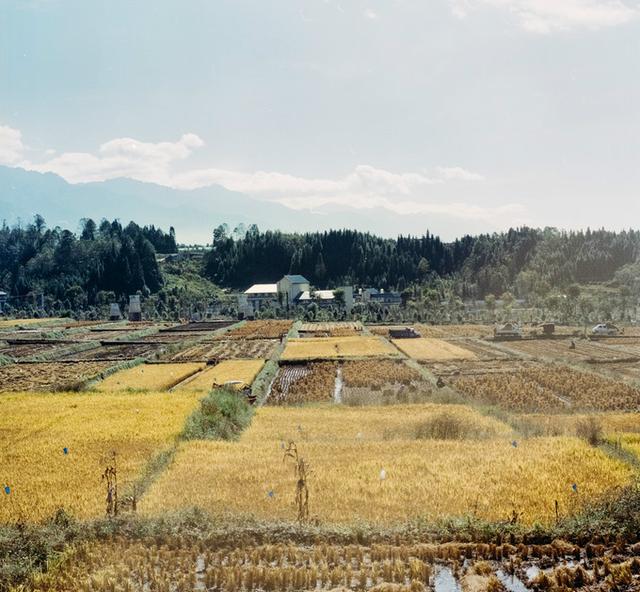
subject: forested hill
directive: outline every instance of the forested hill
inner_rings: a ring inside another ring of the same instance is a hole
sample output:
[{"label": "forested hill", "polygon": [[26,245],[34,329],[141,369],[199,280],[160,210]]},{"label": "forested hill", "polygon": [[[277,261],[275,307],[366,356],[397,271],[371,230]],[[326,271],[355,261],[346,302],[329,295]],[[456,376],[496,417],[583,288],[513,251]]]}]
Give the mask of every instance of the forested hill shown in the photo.
[{"label": "forested hill", "polygon": [[152,226],[140,226],[132,222],[125,226],[118,222],[83,220],[77,233],[57,228],[49,228],[38,215],[31,224],[0,227],[0,290],[8,292],[15,305],[41,294],[58,307],[76,310],[115,300],[122,301],[131,293],[163,295],[179,275],[181,289],[164,295],[179,298],[186,307],[193,294],[185,283],[204,282],[207,294],[216,289],[208,280],[223,288],[244,289],[254,283],[274,282],[287,273],[302,273],[317,288],[331,288],[343,285],[403,290],[433,283],[438,278],[448,278],[456,295],[462,298],[482,298],[489,294],[499,295],[509,291],[518,297],[543,296],[571,285],[614,280],[633,289],[640,290],[640,231],[629,231],[617,233],[603,230],[578,232],[521,228],[497,234],[462,237],[450,243],[428,233],[420,237],[405,236],[389,239],[351,230],[296,234],[238,228],[232,233],[223,225],[213,231],[213,245],[201,262],[192,260],[188,270],[158,265],[156,253],[177,252],[176,236],[173,227],[167,232]]},{"label": "forested hill", "polygon": [[103,293],[105,299],[121,298],[139,291],[145,294],[157,292],[163,284],[163,278],[156,259],[156,252],[175,252],[177,248],[173,228],[167,233],[152,226],[141,227],[132,222],[124,227],[117,221],[102,221],[99,226],[91,219],[83,220],[78,234],[58,228],[48,229],[43,218],[36,216],[34,223],[10,227],[5,224],[0,228],[0,290],[7,291],[16,303],[31,294],[43,294],[51,300],[66,301],[71,308],[81,308],[95,303]]},{"label": "forested hill", "polygon": [[253,226],[242,238],[231,236],[222,228],[215,229],[213,249],[205,257],[205,272],[210,279],[220,285],[242,288],[254,283],[275,281],[286,273],[301,273],[318,287],[333,287],[341,285],[373,286],[403,290],[407,286],[426,280],[434,275],[455,277],[459,282],[460,296],[482,297],[488,293],[498,294],[519,287],[522,291],[543,293],[575,283],[610,281],[622,267],[636,262],[640,256],[640,231],[629,231],[618,233],[607,231],[562,232],[554,229],[512,229],[505,233],[463,237],[448,244],[428,233],[421,237],[402,237],[387,239],[349,230],[301,234],[288,234],[277,232],[261,232]]}]

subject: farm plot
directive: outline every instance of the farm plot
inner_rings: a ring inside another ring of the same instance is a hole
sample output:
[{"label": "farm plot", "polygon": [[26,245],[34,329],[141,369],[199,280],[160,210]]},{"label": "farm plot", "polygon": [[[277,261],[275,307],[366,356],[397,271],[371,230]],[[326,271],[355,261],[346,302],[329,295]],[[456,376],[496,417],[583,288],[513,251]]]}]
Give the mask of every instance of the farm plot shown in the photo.
[{"label": "farm plot", "polygon": [[201,361],[241,359],[267,359],[271,358],[276,348],[280,344],[278,340],[253,339],[248,341],[240,340],[223,340],[212,342],[205,342],[197,344],[182,351],[174,355],[171,359],[174,361]]},{"label": "farm plot", "polygon": [[[217,515],[252,515],[263,519],[295,521],[296,479],[290,465],[283,461],[283,443],[294,439],[299,453],[314,469],[308,481],[311,517],[327,524],[354,523],[395,524],[419,517],[430,519],[474,514],[483,519],[503,520],[517,512],[524,524],[539,521],[545,523],[555,521],[554,500],[558,500],[561,514],[578,510],[581,504],[594,500],[607,491],[630,482],[632,470],[576,438],[537,438],[521,442],[518,447],[511,446],[509,430],[501,423],[479,415],[467,407],[416,405],[387,407],[344,408],[333,406],[309,408],[262,407],[239,442],[193,442],[182,444],[170,469],[155,483],[142,501],[143,513],[158,514],[196,505]],[[444,413],[448,422],[474,430],[452,439],[439,439],[437,428]],[[571,485],[579,487],[580,497],[576,496]]]},{"label": "farm plot", "polygon": [[429,338],[447,338],[460,337],[479,338],[489,336],[493,334],[493,327],[486,325],[469,324],[455,325],[428,325],[419,323],[408,325],[374,325],[368,326],[369,331],[377,335],[388,336],[390,329],[399,329],[411,327],[418,331],[422,337]]},{"label": "farm plot", "polygon": [[228,360],[223,361],[216,365],[205,369],[177,386],[175,390],[186,390],[206,393],[215,387],[223,386],[230,382],[234,388],[241,389],[247,386],[251,386],[257,376],[264,366],[264,360]]},{"label": "farm plot", "polygon": [[410,357],[417,360],[443,360],[466,359],[472,360],[477,359],[476,354],[468,349],[463,348],[448,342],[441,339],[427,338],[412,338],[410,339],[396,339],[392,340],[393,344],[404,353]]},{"label": "farm plot", "polygon": [[267,400],[267,405],[292,405],[306,403],[327,402],[333,400],[336,388],[337,365],[333,362],[314,362],[307,364],[285,364],[280,367]]},{"label": "farm plot", "polygon": [[340,365],[340,377],[342,384],[340,392],[340,401],[348,405],[385,405],[399,403],[413,403],[422,402],[433,394],[433,388],[424,378],[419,371],[411,367],[403,360],[384,360],[375,360],[346,361]]},{"label": "farm plot", "polygon": [[289,331],[293,325],[293,321],[289,320],[259,320],[255,321],[248,321],[242,325],[227,332],[224,337],[230,339],[279,339],[285,336]]},{"label": "farm plot", "polygon": [[540,339],[538,340],[527,340],[503,342],[502,346],[519,353],[523,353],[537,359],[548,359],[569,362],[608,363],[630,359],[631,354],[622,352],[608,346],[593,342],[579,339],[573,340],[575,348],[571,347],[572,340],[552,340]]},{"label": "farm plot", "polygon": [[0,355],[16,361],[32,358],[36,358],[40,356],[45,356],[50,359],[53,357],[61,357],[73,347],[73,343],[62,343],[53,341],[49,343],[29,343],[19,344],[15,343],[0,346]]},{"label": "farm plot", "polygon": [[457,338],[453,339],[447,339],[448,342],[455,346],[460,347],[473,353],[478,359],[487,361],[496,360],[512,360],[517,359],[515,355],[496,347],[489,342],[478,339],[468,338]]},{"label": "farm plot", "polygon": [[[190,536],[172,534],[161,537],[117,538],[94,541],[66,555],[62,563],[46,573],[37,575],[33,584],[23,589],[55,591],[95,590],[98,581],[101,590],[126,590],[130,592],[148,592],[152,590],[207,590],[261,592],[316,590],[412,592],[462,590],[466,592],[499,591],[522,591],[540,589],[536,576],[545,568],[544,589],[589,592],[617,590],[637,591],[640,580],[636,572],[638,564],[633,547],[621,554],[622,545],[600,546],[594,558],[592,545],[583,549],[560,539],[544,545],[485,544],[480,542],[421,543],[400,539],[393,544],[377,543],[365,546],[354,538],[351,544],[324,542],[313,545],[301,545],[284,540],[275,544],[252,537],[240,543],[231,538],[223,548],[201,543]],[[593,566],[606,565],[594,578]],[[549,566],[551,556],[556,560]]]},{"label": "farm plot", "polygon": [[112,345],[102,346],[85,351],[68,354],[60,357],[60,360],[86,361],[91,360],[98,361],[102,360],[111,361],[120,361],[133,360],[138,358],[142,358],[148,360],[157,359],[165,352],[165,345],[152,343],[146,344],[139,343],[135,344],[127,344],[126,342],[121,345]]},{"label": "farm plot", "polygon": [[50,326],[63,325],[69,321],[69,319],[59,318],[32,318],[30,319],[8,319],[0,320],[0,329],[16,328],[23,327]]},{"label": "farm plot", "polygon": [[299,330],[300,337],[330,337],[351,336],[360,335],[363,329],[361,322],[326,322],[324,323],[303,323]]},{"label": "farm plot", "polygon": [[0,366],[0,392],[27,391],[50,391],[73,390],[78,389],[91,379],[98,377],[113,364],[102,362],[88,362],[68,363],[52,362],[50,363],[20,363]]},{"label": "farm plot", "polygon": [[118,477],[121,496],[155,455],[172,447],[188,416],[197,405],[198,397],[193,393],[175,394],[150,393],[140,394],[24,394],[8,394],[0,398],[0,482],[10,488],[10,495],[4,495],[0,505],[0,522],[17,521],[39,522],[51,517],[60,507],[80,519],[104,516],[106,489],[101,478],[114,450],[117,454]]},{"label": "farm plot", "polygon": [[433,362],[421,362],[434,376],[444,378],[459,376],[477,376],[497,374],[509,374],[528,367],[533,367],[537,365],[537,362],[509,360],[449,360],[451,361]]},{"label": "farm plot", "polygon": [[349,336],[345,337],[313,338],[305,338],[289,339],[281,360],[308,360],[337,359],[353,357],[393,357],[399,355],[396,349],[387,341],[375,336]]},{"label": "farm plot", "polygon": [[532,436],[542,435],[549,436],[558,436],[562,435],[575,436],[592,421],[602,430],[601,436],[608,439],[618,440],[621,436],[628,437],[633,434],[640,435],[640,413],[592,413],[590,414],[520,414],[515,419],[518,425],[519,430]]},{"label": "farm plot", "polygon": [[95,390],[102,392],[113,392],[125,390],[143,390],[164,391],[169,389],[200,371],[205,365],[197,363],[187,363],[181,364],[167,363],[165,364],[141,364],[118,372],[109,376],[95,386]]},{"label": "farm plot", "polygon": [[624,383],[612,380],[590,373],[577,371],[567,367],[537,365],[520,370],[514,373],[495,374],[480,376],[465,376],[453,378],[451,382],[455,388],[472,399],[521,412],[532,411],[536,412],[572,410],[603,411],[640,411],[640,391]]}]

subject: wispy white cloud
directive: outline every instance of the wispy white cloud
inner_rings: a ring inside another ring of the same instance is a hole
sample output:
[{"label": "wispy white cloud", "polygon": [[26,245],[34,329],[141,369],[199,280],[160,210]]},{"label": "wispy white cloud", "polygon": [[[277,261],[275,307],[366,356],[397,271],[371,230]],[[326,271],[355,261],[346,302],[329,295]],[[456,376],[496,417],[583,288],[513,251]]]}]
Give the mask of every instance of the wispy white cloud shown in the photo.
[{"label": "wispy white cloud", "polygon": [[196,134],[185,134],[176,142],[161,142],[157,143],[143,142],[130,138],[121,138],[112,140],[101,145],[97,154],[82,152],[67,152],[38,164],[27,162],[20,164],[26,168],[41,172],[54,172],[72,183],[99,181],[121,177],[126,177],[170,186],[170,167],[174,162],[186,159],[194,149],[203,146],[204,142]]},{"label": "wispy white cloud", "polygon": [[196,134],[185,134],[175,142],[144,142],[130,138],[118,138],[102,144],[96,153],[78,152],[56,153],[52,158],[48,150],[44,152],[42,161],[37,163],[20,159],[22,152],[19,132],[13,131],[5,136],[13,138],[12,149],[4,148],[12,164],[36,171],[56,173],[71,183],[92,182],[124,177],[186,190],[218,185],[267,201],[276,202],[293,209],[315,210],[328,206],[368,210],[377,208],[401,214],[441,214],[456,218],[495,221],[496,216],[506,219],[522,214],[522,208],[516,204],[508,204],[498,207],[486,207],[455,201],[444,201],[438,196],[439,188],[448,183],[481,182],[485,177],[458,166],[435,167],[432,172],[394,172],[368,165],[359,165],[347,174],[334,178],[310,178],[272,171],[258,171],[244,172],[212,167],[189,169],[186,165],[178,172],[175,165],[184,161],[198,148],[205,144]]},{"label": "wispy white cloud", "polygon": [[0,164],[11,165],[16,163],[22,159],[26,149],[22,141],[22,135],[19,130],[6,126],[0,125]]},{"label": "wispy white cloud", "polygon": [[372,9],[368,8],[369,9],[365,9],[364,14],[365,17],[370,20],[375,20],[379,18],[379,16],[377,12]]},{"label": "wispy white cloud", "polygon": [[516,20],[522,28],[534,33],[546,34],[580,28],[593,30],[625,24],[640,17],[640,9],[637,3],[633,4],[622,0],[450,0],[452,12],[457,18],[464,18],[480,7],[490,7],[508,11],[513,14]]},{"label": "wispy white cloud", "polygon": [[485,180],[483,176],[477,173],[470,171],[458,166],[453,167],[437,167],[436,170],[441,179],[448,181],[449,180],[472,181],[480,181]]}]

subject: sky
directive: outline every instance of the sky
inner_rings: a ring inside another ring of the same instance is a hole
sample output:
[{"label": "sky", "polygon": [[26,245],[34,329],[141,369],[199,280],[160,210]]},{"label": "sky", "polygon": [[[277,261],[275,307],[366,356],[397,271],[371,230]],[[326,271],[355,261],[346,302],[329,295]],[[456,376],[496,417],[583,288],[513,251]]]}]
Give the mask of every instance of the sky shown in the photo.
[{"label": "sky", "polygon": [[216,184],[295,209],[361,208],[383,217],[390,212],[437,219],[430,230],[448,239],[470,232],[503,230],[518,225],[623,229],[640,223],[640,0],[180,0],[0,0],[0,164],[57,174],[72,183],[127,177],[186,190]]}]

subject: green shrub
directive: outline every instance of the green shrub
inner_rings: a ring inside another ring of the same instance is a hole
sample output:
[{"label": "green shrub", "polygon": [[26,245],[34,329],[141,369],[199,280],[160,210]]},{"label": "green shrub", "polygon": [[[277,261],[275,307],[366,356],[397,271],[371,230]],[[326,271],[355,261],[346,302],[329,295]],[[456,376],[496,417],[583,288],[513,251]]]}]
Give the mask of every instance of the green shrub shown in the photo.
[{"label": "green shrub", "polygon": [[218,389],[213,391],[202,400],[199,408],[187,420],[182,436],[186,440],[200,439],[209,440],[230,440],[237,439],[242,432],[250,424],[253,413],[253,409],[242,394],[229,389]]}]

